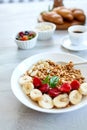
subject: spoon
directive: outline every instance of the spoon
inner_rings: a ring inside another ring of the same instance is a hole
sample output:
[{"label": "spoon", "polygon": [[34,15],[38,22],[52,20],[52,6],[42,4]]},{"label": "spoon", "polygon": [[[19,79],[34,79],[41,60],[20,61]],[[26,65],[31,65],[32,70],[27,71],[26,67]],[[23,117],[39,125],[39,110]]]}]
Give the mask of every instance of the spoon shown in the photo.
[{"label": "spoon", "polygon": [[[80,65],[87,64],[87,61],[83,61],[85,62],[74,63],[74,65]],[[66,65],[67,63],[62,61],[58,61],[57,64]]]}]

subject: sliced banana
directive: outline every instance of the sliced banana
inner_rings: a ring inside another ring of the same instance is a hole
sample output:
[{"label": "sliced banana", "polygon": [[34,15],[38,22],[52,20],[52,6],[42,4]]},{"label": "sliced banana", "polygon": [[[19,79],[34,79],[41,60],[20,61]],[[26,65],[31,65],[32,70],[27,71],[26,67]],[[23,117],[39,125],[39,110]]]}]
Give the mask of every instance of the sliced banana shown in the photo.
[{"label": "sliced banana", "polygon": [[41,98],[42,94],[40,90],[36,89],[34,89],[30,92],[30,96],[32,100],[37,101]]},{"label": "sliced banana", "polygon": [[58,108],[62,108],[66,107],[69,103],[69,99],[68,94],[60,94],[60,95],[54,98],[53,101],[54,106]]},{"label": "sliced banana", "polygon": [[79,101],[80,103],[82,98],[82,94],[80,94],[80,92],[78,90],[74,90],[70,92],[69,97],[70,102],[74,105],[79,103]]},{"label": "sliced banana", "polygon": [[48,109],[53,108],[53,103],[52,99],[49,95],[45,94],[44,93],[40,99],[39,101],[38,99],[38,103],[40,107]]},{"label": "sliced banana", "polygon": [[32,78],[30,76],[26,75],[22,76],[19,78],[19,84],[22,85],[26,83],[27,82],[32,82]]},{"label": "sliced banana", "polygon": [[79,90],[82,95],[87,95],[87,83],[82,83],[80,86]]},{"label": "sliced banana", "polygon": [[33,83],[29,82],[26,82],[25,85],[24,83],[22,88],[25,94],[28,94],[26,95],[30,94],[31,90],[35,89],[34,88],[34,87]]}]

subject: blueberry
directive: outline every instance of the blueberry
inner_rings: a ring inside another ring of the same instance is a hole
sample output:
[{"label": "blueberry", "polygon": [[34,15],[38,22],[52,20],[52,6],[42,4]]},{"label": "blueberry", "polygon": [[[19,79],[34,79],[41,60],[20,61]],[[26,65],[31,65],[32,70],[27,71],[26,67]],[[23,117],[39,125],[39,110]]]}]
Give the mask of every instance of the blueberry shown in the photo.
[{"label": "blueberry", "polygon": [[26,30],[24,34],[27,35],[30,33],[27,31]]}]

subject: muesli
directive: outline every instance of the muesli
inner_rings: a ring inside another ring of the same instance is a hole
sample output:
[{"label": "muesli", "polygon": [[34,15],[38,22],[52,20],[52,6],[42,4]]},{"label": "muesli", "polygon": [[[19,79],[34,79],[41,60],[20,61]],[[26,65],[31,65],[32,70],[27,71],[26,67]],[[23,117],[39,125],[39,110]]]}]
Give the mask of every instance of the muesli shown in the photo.
[{"label": "muesli", "polygon": [[72,106],[70,105],[75,105],[81,102],[83,97],[87,95],[87,84],[84,77],[83,77],[81,72],[79,69],[75,69],[74,66],[73,62],[71,61],[68,63],[64,65],[58,64],[50,60],[40,60],[30,68],[20,77],[18,81],[22,88],[25,94],[34,101],[37,102],[40,107],[48,109],[57,108],[64,108]]}]

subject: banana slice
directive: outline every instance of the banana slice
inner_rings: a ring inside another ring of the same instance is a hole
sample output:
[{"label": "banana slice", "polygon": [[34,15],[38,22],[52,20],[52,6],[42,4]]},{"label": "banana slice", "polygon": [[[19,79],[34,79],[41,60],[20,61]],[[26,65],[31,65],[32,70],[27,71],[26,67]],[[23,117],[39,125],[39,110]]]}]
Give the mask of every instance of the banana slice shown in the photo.
[{"label": "banana slice", "polygon": [[52,99],[49,95],[46,94],[42,95],[43,96],[39,99],[41,100],[38,100],[38,103],[40,107],[48,109],[53,108],[53,103]]},{"label": "banana slice", "polygon": [[36,89],[34,89],[30,92],[30,96],[32,100],[37,101],[41,98],[42,94],[40,90]]},{"label": "banana slice", "polygon": [[22,88],[25,94],[28,94],[26,95],[30,94],[31,90],[35,89],[34,88],[34,87],[33,83],[29,82],[26,82],[25,85],[24,83]]},{"label": "banana slice", "polygon": [[78,90],[74,90],[70,92],[69,97],[70,102],[74,105],[79,103],[80,101],[81,103],[82,96]]},{"label": "banana slice", "polygon": [[87,95],[87,83],[82,83],[80,86],[79,90],[82,95]]},{"label": "banana slice", "polygon": [[27,82],[32,82],[32,78],[30,76],[26,75],[22,76],[19,78],[19,84],[22,85],[26,83]]},{"label": "banana slice", "polygon": [[62,108],[66,107],[69,103],[69,99],[68,94],[60,94],[60,95],[54,98],[53,101],[54,106],[58,108]]}]

